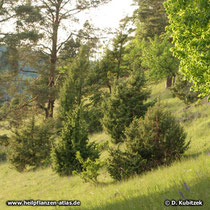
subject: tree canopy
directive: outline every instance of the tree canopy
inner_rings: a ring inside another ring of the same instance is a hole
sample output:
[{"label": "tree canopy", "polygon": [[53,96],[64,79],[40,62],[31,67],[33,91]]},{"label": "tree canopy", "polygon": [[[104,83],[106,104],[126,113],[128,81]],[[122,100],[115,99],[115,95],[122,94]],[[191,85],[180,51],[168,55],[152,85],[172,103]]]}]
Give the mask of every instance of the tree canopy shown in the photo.
[{"label": "tree canopy", "polygon": [[194,83],[194,89],[201,92],[201,96],[209,95],[210,91],[210,71],[209,67],[210,57],[209,45],[210,35],[210,24],[209,20],[210,16],[210,2],[207,0],[167,0],[165,4],[164,3],[168,16],[170,25],[168,27],[168,31],[170,32],[173,39],[174,46],[172,49],[174,55],[180,60],[180,64],[179,68],[180,70],[187,80]]}]

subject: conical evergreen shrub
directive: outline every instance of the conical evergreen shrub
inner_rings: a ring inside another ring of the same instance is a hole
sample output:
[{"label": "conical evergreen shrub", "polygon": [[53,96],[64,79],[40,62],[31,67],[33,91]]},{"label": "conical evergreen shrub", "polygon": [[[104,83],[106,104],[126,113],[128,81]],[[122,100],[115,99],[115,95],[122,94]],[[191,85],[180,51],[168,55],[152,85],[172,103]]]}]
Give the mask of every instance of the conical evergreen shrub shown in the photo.
[{"label": "conical evergreen shrub", "polygon": [[183,128],[176,120],[174,116],[169,112],[164,110],[161,105],[158,104],[153,107],[148,109],[144,119],[142,117],[138,119],[136,117],[130,125],[125,131],[126,140],[125,141],[125,148],[126,148],[124,152],[114,150],[110,152],[110,157],[108,161],[108,169],[110,174],[113,178],[118,180],[126,178],[134,174],[139,174],[161,165],[168,164],[172,163],[174,160],[179,159],[189,146],[190,142],[186,142],[186,134]]},{"label": "conical evergreen shrub", "polygon": [[123,142],[125,137],[124,132],[125,128],[128,127],[134,118],[143,116],[146,112],[148,107],[155,103],[145,103],[151,93],[143,86],[145,85],[145,81],[143,73],[139,72],[133,72],[129,78],[123,82],[116,83],[113,91],[110,97],[107,97],[104,101],[102,107],[104,115],[102,122],[103,126],[105,130],[111,137],[113,143]]},{"label": "conical evergreen shrub", "polygon": [[60,175],[72,175],[73,170],[78,172],[82,171],[82,166],[76,157],[76,153],[79,152],[84,161],[88,158],[95,160],[94,159],[98,158],[98,154],[94,144],[88,144],[88,134],[85,122],[83,118],[83,111],[81,107],[76,107],[73,111],[66,114],[66,116],[63,128],[61,132],[61,136],[58,138],[53,147],[51,155],[52,161],[52,166],[53,170],[57,172]]},{"label": "conical evergreen shrub", "polygon": [[147,160],[148,167],[151,167],[163,164],[167,164],[170,163],[181,156],[188,147],[189,143],[185,142],[186,138],[186,134],[182,126],[178,123],[173,115],[169,111],[165,111],[162,105],[156,104],[155,106],[149,109],[144,118],[135,119],[131,124],[125,131],[126,139],[127,150],[129,153],[141,155],[141,159],[142,158]]},{"label": "conical evergreen shrub", "polygon": [[53,129],[53,124],[49,121],[45,121],[40,124],[35,123],[35,119],[34,117],[28,122],[26,122],[26,125],[21,128],[15,130],[14,134],[9,138],[8,143],[9,141],[8,155],[7,155],[9,160],[16,169],[20,172],[26,169],[35,169],[40,166],[45,165],[50,163],[50,159],[51,141],[50,139],[53,135],[54,130]]}]

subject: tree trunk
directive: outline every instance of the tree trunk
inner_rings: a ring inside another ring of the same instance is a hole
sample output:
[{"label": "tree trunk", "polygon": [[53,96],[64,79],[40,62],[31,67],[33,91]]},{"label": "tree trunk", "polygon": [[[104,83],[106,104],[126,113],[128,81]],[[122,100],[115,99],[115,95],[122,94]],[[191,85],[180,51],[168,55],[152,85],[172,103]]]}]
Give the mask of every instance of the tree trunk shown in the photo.
[{"label": "tree trunk", "polygon": [[45,110],[45,118],[47,119],[49,117],[49,113],[47,107]]},{"label": "tree trunk", "polygon": [[107,84],[109,91],[110,95],[112,92],[112,90],[111,85]]},{"label": "tree trunk", "polygon": [[166,83],[165,88],[168,88],[172,86],[172,78],[173,77],[169,76],[168,75]]},{"label": "tree trunk", "polygon": [[[58,30],[60,21],[59,21],[60,3],[57,8],[56,6],[56,15],[55,20],[53,24],[53,30],[52,43],[52,47],[50,63],[49,75],[48,82],[49,80],[48,87],[49,89],[53,89],[54,87],[55,75],[57,59],[57,50],[58,34]],[[55,100],[55,96],[53,95],[49,95],[47,110],[48,110],[48,117],[49,117],[53,118],[54,104]]]},{"label": "tree trunk", "polygon": [[173,75],[173,85],[175,85],[176,77],[176,75]]},{"label": "tree trunk", "polygon": [[54,109],[54,105],[55,99],[49,99],[48,104],[48,115],[47,119],[49,117],[53,118]]}]

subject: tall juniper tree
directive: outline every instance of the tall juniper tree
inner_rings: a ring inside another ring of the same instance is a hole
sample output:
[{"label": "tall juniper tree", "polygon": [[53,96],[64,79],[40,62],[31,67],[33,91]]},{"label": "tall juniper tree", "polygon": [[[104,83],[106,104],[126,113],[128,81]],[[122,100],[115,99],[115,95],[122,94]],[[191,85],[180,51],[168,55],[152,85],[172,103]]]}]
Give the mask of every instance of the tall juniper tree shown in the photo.
[{"label": "tall juniper tree", "polygon": [[104,116],[102,122],[106,132],[110,135],[113,142],[116,143],[123,142],[125,137],[124,133],[125,129],[132,121],[136,117],[144,116],[149,106],[153,105],[154,102],[146,102],[151,92],[145,88],[145,84],[146,80],[145,81],[144,75],[142,71],[133,71],[131,75],[125,81],[121,82],[116,82],[114,88],[113,92],[111,93],[110,97],[105,98],[103,105],[103,110]]}]

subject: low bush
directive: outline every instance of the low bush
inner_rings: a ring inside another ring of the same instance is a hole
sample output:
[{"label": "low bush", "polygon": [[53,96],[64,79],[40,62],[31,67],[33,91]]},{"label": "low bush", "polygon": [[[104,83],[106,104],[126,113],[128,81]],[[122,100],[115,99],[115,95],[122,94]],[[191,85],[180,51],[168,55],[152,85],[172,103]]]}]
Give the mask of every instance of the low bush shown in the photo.
[{"label": "low bush", "polygon": [[53,133],[53,126],[52,122],[48,121],[45,121],[38,125],[35,122],[35,118],[33,117],[30,121],[26,123],[26,125],[21,128],[15,130],[15,131],[9,140],[9,147],[8,158],[9,160],[16,169],[20,172],[25,170],[26,169],[35,169],[40,166],[47,165],[50,163],[50,157],[51,143],[50,138],[52,137]]},{"label": "low bush", "polygon": [[194,103],[194,102],[198,100],[198,96],[199,94],[198,92],[194,92],[190,90],[192,85],[187,81],[183,80],[183,76],[179,75],[178,74],[174,87],[171,87],[170,89],[173,95],[177,97],[181,100],[186,104]]},{"label": "low bush", "polygon": [[149,109],[146,114],[144,120],[142,117],[138,119],[135,118],[125,132],[126,139],[125,140],[125,152],[117,151],[114,150],[110,152],[110,158],[108,162],[108,168],[110,175],[114,178],[118,180],[129,177],[134,174],[139,174],[143,172],[164,164],[169,164],[175,160],[180,158],[181,156],[188,147],[190,142],[185,143],[186,135],[182,126],[176,121],[175,117],[172,116],[170,112],[164,110],[161,105],[157,105],[154,107]]},{"label": "low bush", "polygon": [[140,174],[142,170],[143,167],[145,166],[146,160],[145,160],[139,156],[141,155],[136,156],[132,154],[127,152],[123,152],[120,150],[110,149],[109,151],[110,157],[108,158],[107,165],[108,171],[111,177],[116,180],[119,181],[122,179],[126,179],[135,174]]},{"label": "low bush", "polygon": [[76,154],[76,158],[80,163],[82,166],[82,170],[79,174],[77,171],[73,171],[73,174],[78,175],[79,175],[82,180],[84,180],[84,182],[88,182],[97,183],[97,178],[99,174],[99,170],[103,167],[103,162],[99,159],[91,160],[89,157],[88,159],[84,161],[85,160],[81,157],[80,152],[77,152]]}]

